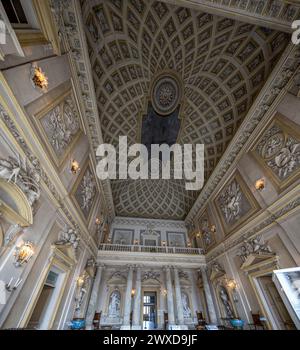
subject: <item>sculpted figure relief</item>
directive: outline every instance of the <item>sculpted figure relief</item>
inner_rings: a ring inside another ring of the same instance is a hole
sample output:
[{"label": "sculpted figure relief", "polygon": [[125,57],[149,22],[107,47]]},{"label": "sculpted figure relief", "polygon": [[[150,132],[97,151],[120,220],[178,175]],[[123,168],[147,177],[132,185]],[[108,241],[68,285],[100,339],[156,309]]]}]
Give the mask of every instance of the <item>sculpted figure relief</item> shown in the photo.
[{"label": "sculpted figure relief", "polygon": [[54,244],[59,245],[67,245],[72,246],[75,250],[78,247],[80,239],[76,230],[74,230],[71,228],[66,228],[60,233],[59,238],[59,240]]},{"label": "sculpted figure relief", "polygon": [[269,254],[273,254],[273,253],[270,247],[267,243],[263,243],[262,240],[262,236],[258,236],[254,238],[249,240],[244,241],[244,243],[241,247],[238,253],[238,255],[244,263],[250,254],[260,254],[264,253]]},{"label": "sculpted figure relief", "polygon": [[40,177],[38,173],[27,165],[25,160],[23,165],[19,156],[17,160],[11,157],[7,159],[0,159],[0,177],[8,182],[12,182],[18,186],[22,190],[26,196],[31,206],[40,198],[40,187],[39,185],[40,181]]},{"label": "sculpted figure relief", "polygon": [[93,176],[89,170],[88,170],[84,176],[83,179],[80,190],[81,192],[82,205],[82,209],[85,210],[89,211],[91,209],[93,201],[95,194],[95,186],[96,188],[95,182]]},{"label": "sculpted figure relief", "polygon": [[234,180],[221,195],[219,200],[221,209],[224,215],[224,217],[227,223],[230,223],[238,218],[239,218],[241,211],[242,193],[239,185],[236,180]]}]

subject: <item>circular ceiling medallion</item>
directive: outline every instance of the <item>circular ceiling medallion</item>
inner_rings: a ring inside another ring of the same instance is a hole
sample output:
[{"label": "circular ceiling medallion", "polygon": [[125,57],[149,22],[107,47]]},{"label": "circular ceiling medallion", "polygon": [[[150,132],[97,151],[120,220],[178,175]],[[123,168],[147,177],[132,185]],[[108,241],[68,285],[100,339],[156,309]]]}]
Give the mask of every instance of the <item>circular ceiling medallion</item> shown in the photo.
[{"label": "circular ceiling medallion", "polygon": [[168,115],[172,113],[177,107],[180,101],[181,97],[181,90],[179,81],[175,77],[171,75],[164,74],[155,79],[153,84],[151,96],[152,104],[156,112],[161,115]]}]

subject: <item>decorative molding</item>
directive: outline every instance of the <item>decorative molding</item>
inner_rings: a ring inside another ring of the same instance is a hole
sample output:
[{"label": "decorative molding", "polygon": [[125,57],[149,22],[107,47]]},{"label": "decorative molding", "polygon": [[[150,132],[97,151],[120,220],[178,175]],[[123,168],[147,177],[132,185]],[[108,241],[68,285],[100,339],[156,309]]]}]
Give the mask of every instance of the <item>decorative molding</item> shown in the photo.
[{"label": "decorative molding", "polygon": [[[56,25],[58,31],[69,54],[71,65],[71,69],[75,85],[77,89],[82,111],[85,116],[84,120],[87,121],[85,126],[92,150],[91,155],[93,168],[96,168],[96,151],[99,145],[104,143],[101,131],[93,81],[87,48],[86,40],[82,22],[80,6],[79,1],[71,0],[50,0],[52,10],[55,17]],[[114,209],[114,205],[109,180],[100,181],[98,178],[97,181],[100,185],[101,192],[104,197],[109,217],[110,223],[115,216]]]},{"label": "decorative molding", "polygon": [[162,220],[156,219],[150,220],[152,219],[144,219],[124,217],[115,217],[113,224],[115,226],[121,225],[140,226],[148,227],[149,225],[153,227],[153,229],[158,228],[169,228],[182,230],[186,230],[185,224],[184,221]]},{"label": "decorative molding", "polygon": [[11,134],[18,146],[24,153],[30,165],[39,176],[41,180],[47,189],[49,193],[58,204],[61,211],[69,222],[74,228],[78,230],[78,234],[90,251],[96,254],[95,250],[96,246],[92,242],[91,237],[88,237],[81,232],[77,223],[73,216],[66,205],[64,200],[54,184],[52,182],[46,171],[41,167],[40,162],[36,156],[32,152],[27,142],[21,134],[18,128],[1,102],[0,104],[0,123],[2,122]]},{"label": "decorative molding", "polygon": [[243,122],[222,157],[218,164],[203,188],[198,198],[184,221],[188,223],[193,221],[206,206],[208,202],[217,191],[222,183],[222,179],[228,177],[233,168],[241,157],[244,151],[249,148],[254,139],[270,117],[274,113],[274,109],[280,101],[289,85],[293,82],[294,76],[299,71],[300,63],[300,48],[290,43],[267,82],[249,111]]},{"label": "decorative molding", "polygon": [[242,244],[245,240],[256,237],[262,233],[266,229],[272,225],[277,223],[280,218],[288,214],[296,209],[300,209],[300,197],[296,195],[296,198],[294,198],[279,209],[272,211],[267,209],[267,217],[263,216],[263,219],[259,223],[255,225],[251,225],[251,229],[244,232],[238,232],[231,238],[233,239],[229,238],[224,241],[206,255],[207,262],[212,262],[226,252],[237,247]]},{"label": "decorative molding", "polygon": [[201,10],[205,12],[225,17],[239,20],[243,22],[255,24],[270,28],[287,32],[291,32],[291,22],[299,18],[300,12],[300,5],[298,0],[278,0],[274,1],[258,0],[239,0],[235,1],[209,0],[161,0],[161,2],[171,3],[172,5],[185,6],[189,8]]}]

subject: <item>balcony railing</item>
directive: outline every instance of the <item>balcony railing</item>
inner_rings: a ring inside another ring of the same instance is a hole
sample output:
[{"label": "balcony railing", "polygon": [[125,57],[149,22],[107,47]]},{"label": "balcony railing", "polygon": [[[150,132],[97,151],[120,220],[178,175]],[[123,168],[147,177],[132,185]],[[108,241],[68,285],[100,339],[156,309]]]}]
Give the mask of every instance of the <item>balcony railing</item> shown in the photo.
[{"label": "balcony railing", "polygon": [[172,247],[162,246],[154,246],[132,245],[110,244],[101,244],[99,248],[100,251],[108,251],[131,252],[136,252],[151,253],[174,254],[197,255],[201,255],[203,254],[203,250],[199,248]]}]

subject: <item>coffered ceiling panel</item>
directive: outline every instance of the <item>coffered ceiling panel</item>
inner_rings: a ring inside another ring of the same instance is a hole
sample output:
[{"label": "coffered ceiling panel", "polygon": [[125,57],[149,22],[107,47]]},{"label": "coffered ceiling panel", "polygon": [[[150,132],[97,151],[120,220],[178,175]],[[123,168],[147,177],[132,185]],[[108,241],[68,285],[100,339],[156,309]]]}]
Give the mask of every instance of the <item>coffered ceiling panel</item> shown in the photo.
[{"label": "coffered ceiling panel", "polygon": [[[82,10],[86,27],[86,32],[102,130],[105,142],[117,145],[119,136],[127,135],[130,143],[140,142],[141,117],[145,111],[146,102],[149,98],[151,83],[155,76],[165,71],[179,75],[182,82],[183,99],[184,103],[181,109],[181,125],[177,143],[205,143],[205,178],[209,177],[280,56],[290,39],[287,34],[186,8],[155,1],[133,0],[99,0],[82,2]],[[117,215],[172,219],[183,219],[199,193],[184,191],[184,182],[168,180],[144,180],[142,181],[111,181]]]}]

